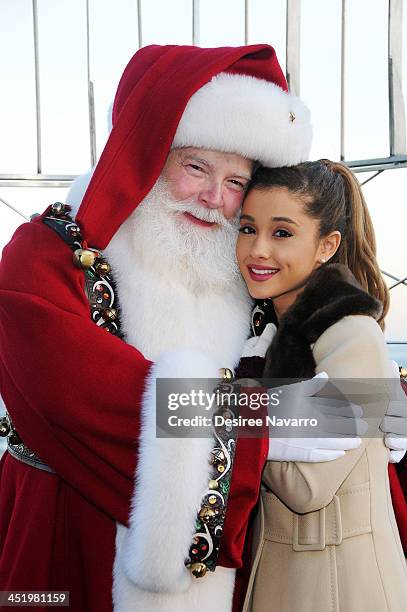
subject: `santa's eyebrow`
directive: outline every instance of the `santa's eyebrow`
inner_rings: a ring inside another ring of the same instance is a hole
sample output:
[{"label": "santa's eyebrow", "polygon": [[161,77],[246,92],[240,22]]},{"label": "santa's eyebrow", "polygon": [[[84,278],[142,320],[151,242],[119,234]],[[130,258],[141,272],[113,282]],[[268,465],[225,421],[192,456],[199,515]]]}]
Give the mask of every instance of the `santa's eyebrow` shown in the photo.
[{"label": "santa's eyebrow", "polygon": [[244,180],[249,181],[251,180],[251,176],[236,174],[231,175],[235,178],[243,179]]},{"label": "santa's eyebrow", "polygon": [[184,159],[187,160],[198,162],[203,165],[207,167],[212,167],[212,165],[206,160],[193,155],[185,155]]},{"label": "santa's eyebrow", "polygon": [[[185,160],[194,161],[199,163],[204,166],[208,168],[212,168],[215,166],[203,158],[200,158],[194,155],[188,154],[183,158]],[[248,182],[251,180],[251,176],[231,173],[231,177],[240,179],[244,180]]]}]

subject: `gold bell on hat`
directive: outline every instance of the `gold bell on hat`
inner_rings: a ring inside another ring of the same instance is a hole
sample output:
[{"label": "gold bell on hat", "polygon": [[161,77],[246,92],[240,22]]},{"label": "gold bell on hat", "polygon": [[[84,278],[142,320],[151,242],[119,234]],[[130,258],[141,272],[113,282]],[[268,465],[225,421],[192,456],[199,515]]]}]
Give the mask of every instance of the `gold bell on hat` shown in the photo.
[{"label": "gold bell on hat", "polygon": [[86,270],[93,266],[99,254],[97,251],[93,251],[89,249],[78,249],[74,251],[73,257],[73,261],[76,267]]}]

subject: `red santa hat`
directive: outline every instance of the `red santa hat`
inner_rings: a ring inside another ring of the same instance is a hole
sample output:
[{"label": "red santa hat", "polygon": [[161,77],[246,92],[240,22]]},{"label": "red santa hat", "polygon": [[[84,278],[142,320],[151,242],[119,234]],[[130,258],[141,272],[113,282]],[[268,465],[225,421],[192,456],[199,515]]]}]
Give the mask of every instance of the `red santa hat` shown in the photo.
[{"label": "red santa hat", "polygon": [[258,45],[207,49],[191,46],[162,46],[152,45],[139,50],[132,58],[124,71],[117,90],[112,113],[113,128],[76,217],[88,241],[92,246],[103,249],[120,226],[150,190],[159,176],[171,147],[189,146],[235,153],[270,166],[294,165],[308,158],[312,134],[308,109],[297,97],[289,93],[286,81],[278,62],[274,49],[268,45]]}]

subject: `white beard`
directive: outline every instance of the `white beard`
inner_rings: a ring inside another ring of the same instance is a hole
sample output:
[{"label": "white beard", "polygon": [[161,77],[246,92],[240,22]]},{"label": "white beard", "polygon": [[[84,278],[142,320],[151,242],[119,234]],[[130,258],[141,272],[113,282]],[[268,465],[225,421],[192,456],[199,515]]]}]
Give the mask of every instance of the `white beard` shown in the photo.
[{"label": "white beard", "polygon": [[[237,231],[236,221],[226,221],[218,211],[207,209],[192,202],[177,202],[170,196],[164,183],[160,180],[115,234],[105,251],[106,256],[112,267],[118,290],[122,327],[127,341],[138,348],[148,359],[156,359],[162,351],[186,348],[199,349],[219,361],[219,367],[234,367],[239,359],[242,346],[247,335],[251,301],[239,272],[235,254]],[[199,218],[218,223],[218,228],[204,228],[190,222],[181,215],[186,209]]]},{"label": "white beard", "polygon": [[[235,253],[238,226],[237,218],[227,221],[218,210],[205,208],[192,200],[178,201],[173,198],[163,180],[159,179],[149,193],[126,222],[131,228],[133,250],[142,266],[161,275],[168,274],[179,278],[183,285],[197,292],[210,288],[217,290],[224,290],[235,285],[241,279]],[[183,216],[184,210],[205,221],[216,223],[217,227],[205,228],[195,225]]]}]

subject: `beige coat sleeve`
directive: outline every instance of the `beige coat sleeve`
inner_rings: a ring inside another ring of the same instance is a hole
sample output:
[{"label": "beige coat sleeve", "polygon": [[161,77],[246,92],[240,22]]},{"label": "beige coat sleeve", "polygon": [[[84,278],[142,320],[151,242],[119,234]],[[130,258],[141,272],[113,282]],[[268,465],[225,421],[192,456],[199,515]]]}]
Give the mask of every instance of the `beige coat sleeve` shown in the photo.
[{"label": "beige coat sleeve", "polygon": [[[317,366],[316,373],[324,371],[332,378],[393,378],[394,374],[382,331],[373,318],[361,315],[347,316],[326,330],[314,345],[313,352]],[[370,440],[366,438],[358,449],[346,452],[346,456],[333,461],[316,463],[268,461],[263,472],[263,482],[270,489],[295,513],[306,513],[318,510],[330,503],[334,495],[360,458]]]}]

